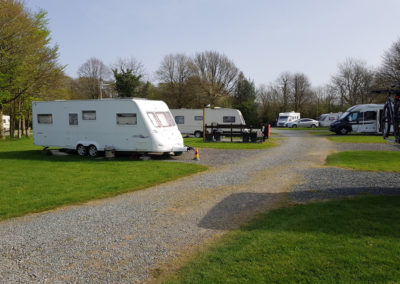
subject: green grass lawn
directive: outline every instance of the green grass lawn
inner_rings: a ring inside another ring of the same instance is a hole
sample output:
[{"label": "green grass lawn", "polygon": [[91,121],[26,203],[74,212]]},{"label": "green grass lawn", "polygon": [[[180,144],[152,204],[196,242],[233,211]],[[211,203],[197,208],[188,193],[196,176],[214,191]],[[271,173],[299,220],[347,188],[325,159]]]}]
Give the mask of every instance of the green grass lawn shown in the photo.
[{"label": "green grass lawn", "polygon": [[392,143],[387,141],[381,136],[375,135],[350,134],[346,135],[337,135],[333,134],[333,135],[328,137],[328,139],[334,142],[341,143]]},{"label": "green grass lawn", "polygon": [[31,139],[0,141],[0,220],[33,212],[38,212],[69,204],[78,203],[94,199],[109,197],[122,193],[141,189],[206,169],[206,167],[192,164],[161,161],[139,161],[121,158],[109,161],[84,158],[75,155],[59,157],[46,155],[41,152],[42,147],[35,147]]},{"label": "green grass lawn", "polygon": [[326,165],[330,166],[334,166],[347,168],[359,170],[377,171],[400,172],[400,152],[392,151],[345,151],[332,154],[327,157]]},{"label": "green grass lawn", "polygon": [[234,142],[203,142],[203,138],[184,138],[184,142],[186,146],[190,146],[196,148],[203,148],[226,149],[238,149],[243,150],[260,149],[264,149],[277,146],[279,144],[275,143],[280,139],[278,138],[270,138],[264,143],[245,143],[239,142],[234,140]]},{"label": "green grass lawn", "polygon": [[397,283],[400,278],[400,223],[398,219],[400,215],[400,197],[381,197],[365,196],[360,198],[294,206],[272,211],[257,218],[248,226],[236,231],[229,233],[207,251],[201,253],[185,266],[174,276],[164,282],[169,283]]}]

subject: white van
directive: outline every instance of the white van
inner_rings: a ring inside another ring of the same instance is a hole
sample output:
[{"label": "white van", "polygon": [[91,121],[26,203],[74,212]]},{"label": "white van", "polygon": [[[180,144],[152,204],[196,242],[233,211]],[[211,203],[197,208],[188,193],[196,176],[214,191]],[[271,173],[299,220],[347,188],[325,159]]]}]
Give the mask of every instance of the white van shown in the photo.
[{"label": "white van", "polygon": [[346,110],[346,112],[341,115],[339,119],[333,122],[330,126],[329,130],[336,133],[345,135],[349,132],[364,133],[380,133],[380,116],[383,109],[384,104],[364,104],[353,106]]},{"label": "white van", "polygon": [[[203,136],[203,109],[186,109],[171,109],[171,113],[173,114],[176,123],[178,127],[182,134],[193,135],[198,138]],[[208,125],[215,124],[240,124],[245,125],[245,121],[240,111],[236,109],[224,108],[213,108],[215,109],[205,108],[205,123]]]},{"label": "white van", "polygon": [[287,123],[300,119],[300,113],[297,113],[293,111],[290,112],[280,113],[279,114],[277,122],[277,126],[280,127],[286,127],[287,125]]},{"label": "white van", "polygon": [[9,131],[10,129],[10,116],[6,115],[3,115],[2,118],[3,127],[4,131]]},{"label": "white van", "polygon": [[142,99],[107,99],[103,100],[84,100],[32,102],[33,120],[33,130],[34,144],[46,147],[52,146],[70,149],[76,149],[79,155],[86,155],[95,156],[107,147],[113,148],[117,151],[132,151],[144,153],[153,152],[166,153],[173,152],[177,155],[189,149],[183,145],[183,139],[175,123],[167,105],[162,101],[158,101]]},{"label": "white van", "polygon": [[330,113],[322,114],[319,119],[319,126],[324,127],[329,127],[331,123],[339,119],[339,117],[343,114],[340,112],[338,113]]}]

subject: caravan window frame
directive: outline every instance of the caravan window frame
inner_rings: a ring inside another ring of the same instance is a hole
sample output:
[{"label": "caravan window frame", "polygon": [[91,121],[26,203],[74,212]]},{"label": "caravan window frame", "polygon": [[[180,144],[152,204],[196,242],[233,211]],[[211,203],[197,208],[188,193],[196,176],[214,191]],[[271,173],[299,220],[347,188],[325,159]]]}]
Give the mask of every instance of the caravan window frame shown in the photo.
[{"label": "caravan window frame", "polygon": [[[116,124],[119,125],[137,125],[137,114],[135,113],[116,113]],[[135,118],[131,121],[129,121],[128,117],[129,118]],[[124,119],[125,118],[127,119]]]},{"label": "caravan window frame", "polygon": [[162,112],[147,112],[147,115],[154,126],[158,128],[172,127],[176,125],[174,120],[170,112],[166,111]]},{"label": "caravan window frame", "polygon": [[[82,120],[96,120],[96,110],[83,110],[82,113]],[[94,118],[90,116],[90,115],[94,114]]]},{"label": "caravan window frame", "polygon": [[[38,124],[53,124],[52,114],[37,114],[37,120]],[[43,118],[51,118],[48,121],[40,119]]]},{"label": "caravan window frame", "polygon": [[[234,116],[223,116],[223,123],[235,123],[236,121],[236,117]],[[233,118],[233,122],[232,120]]]},{"label": "caravan window frame", "polygon": [[78,117],[78,113],[69,113],[69,125],[73,126],[75,125],[79,125]]},{"label": "caravan window frame", "polygon": [[194,116],[194,120],[197,121],[203,121],[203,116],[202,115],[200,116]]},{"label": "caravan window frame", "polygon": [[179,116],[175,116],[175,123],[178,124],[184,124],[185,122],[185,117],[182,115],[177,115]]}]

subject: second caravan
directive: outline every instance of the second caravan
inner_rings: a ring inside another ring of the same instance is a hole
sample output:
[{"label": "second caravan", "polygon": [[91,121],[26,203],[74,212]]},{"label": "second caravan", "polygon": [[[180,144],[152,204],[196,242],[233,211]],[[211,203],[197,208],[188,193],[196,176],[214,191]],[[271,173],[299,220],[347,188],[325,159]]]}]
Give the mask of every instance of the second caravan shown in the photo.
[{"label": "second caravan", "polygon": [[[196,137],[203,137],[203,109],[171,109],[171,112],[173,115],[178,128],[182,134],[190,135],[194,135]],[[245,125],[245,121],[240,111],[236,109],[224,108],[216,108],[212,109],[206,108],[205,111],[205,122],[207,125],[216,124],[241,124]]]}]

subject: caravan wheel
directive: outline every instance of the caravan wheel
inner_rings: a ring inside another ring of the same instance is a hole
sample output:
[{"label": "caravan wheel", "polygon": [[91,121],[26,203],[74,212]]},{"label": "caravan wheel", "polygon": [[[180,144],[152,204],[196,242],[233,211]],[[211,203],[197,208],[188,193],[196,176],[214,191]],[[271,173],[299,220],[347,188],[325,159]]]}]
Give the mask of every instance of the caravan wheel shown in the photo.
[{"label": "caravan wheel", "polygon": [[88,149],[88,153],[90,157],[96,157],[98,155],[98,151],[96,147],[97,146],[91,145],[90,145]]},{"label": "caravan wheel", "polygon": [[87,150],[85,146],[81,145],[78,145],[77,148],[77,152],[79,156],[85,156],[87,154]]},{"label": "caravan wheel", "polygon": [[202,137],[202,133],[200,131],[196,131],[194,134],[195,137],[197,138],[201,138]]}]

